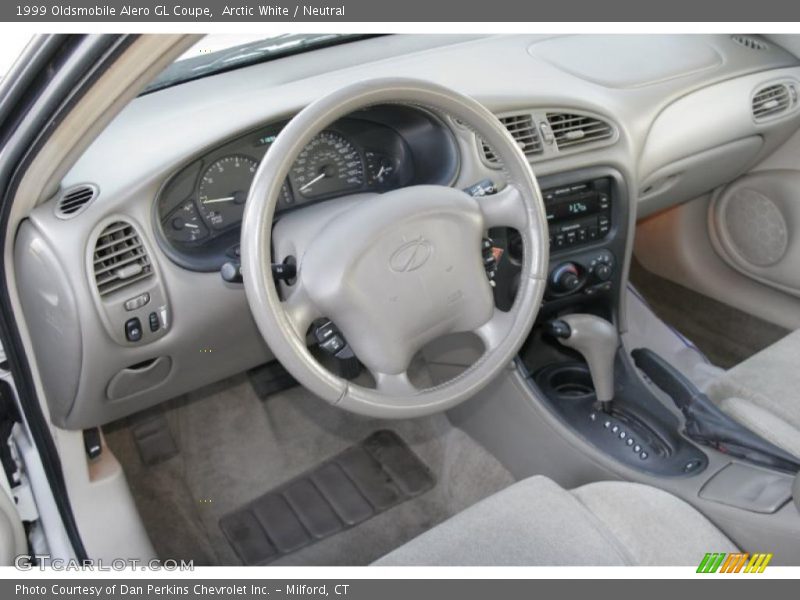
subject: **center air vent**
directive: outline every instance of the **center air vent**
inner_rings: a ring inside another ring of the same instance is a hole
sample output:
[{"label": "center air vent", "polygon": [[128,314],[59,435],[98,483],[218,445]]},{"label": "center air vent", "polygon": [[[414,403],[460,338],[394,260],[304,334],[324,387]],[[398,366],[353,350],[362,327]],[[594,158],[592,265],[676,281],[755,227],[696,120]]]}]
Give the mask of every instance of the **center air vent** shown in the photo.
[{"label": "center air vent", "polygon": [[[506,128],[520,147],[525,155],[530,157],[541,153],[543,149],[542,143],[535,123],[531,114],[517,114],[498,118]],[[482,150],[486,160],[491,163],[498,163],[499,160],[494,151],[483,141],[481,141]]]},{"label": "center air vent", "polygon": [[546,116],[559,151],[576,146],[599,141],[611,138],[614,134],[614,130],[610,124],[597,118],[589,116],[569,113],[554,113],[548,112]]},{"label": "center air vent", "polygon": [[761,40],[753,36],[737,34],[730,37],[735,43],[752,50],[764,50],[768,49],[768,45]]},{"label": "center air vent", "polygon": [[145,249],[134,227],[129,223],[122,221],[117,221],[105,228],[97,240],[93,256],[93,265],[95,281],[100,296],[105,296],[152,275],[152,265]]},{"label": "center air vent", "polygon": [[782,83],[778,83],[764,87],[757,91],[752,100],[752,109],[755,120],[761,120],[778,115],[788,110],[791,105],[797,100],[797,93],[793,86]]},{"label": "center air vent", "polygon": [[98,191],[96,186],[89,184],[81,184],[67,189],[62,193],[57,202],[56,207],[56,215],[64,219],[76,216],[86,208],[97,195]]}]

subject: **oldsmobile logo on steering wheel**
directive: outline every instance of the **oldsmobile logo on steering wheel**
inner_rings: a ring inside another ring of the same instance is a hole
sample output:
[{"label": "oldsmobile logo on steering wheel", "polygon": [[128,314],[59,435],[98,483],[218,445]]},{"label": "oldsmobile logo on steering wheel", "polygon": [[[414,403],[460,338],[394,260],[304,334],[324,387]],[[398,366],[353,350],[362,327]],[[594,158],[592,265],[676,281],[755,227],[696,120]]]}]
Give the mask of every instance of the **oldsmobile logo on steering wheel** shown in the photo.
[{"label": "oldsmobile logo on steering wheel", "polygon": [[433,245],[426,239],[422,236],[403,244],[392,254],[389,260],[389,265],[392,270],[396,272],[409,272],[414,271],[422,267],[428,260],[433,253]]}]

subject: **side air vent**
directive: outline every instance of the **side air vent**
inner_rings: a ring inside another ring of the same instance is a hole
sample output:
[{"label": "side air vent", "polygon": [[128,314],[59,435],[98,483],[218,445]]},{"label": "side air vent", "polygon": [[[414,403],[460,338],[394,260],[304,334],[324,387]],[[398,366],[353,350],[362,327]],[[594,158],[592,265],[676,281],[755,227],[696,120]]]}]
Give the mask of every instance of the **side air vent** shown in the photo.
[{"label": "side air vent", "polygon": [[[543,147],[535,122],[531,114],[519,114],[499,118],[500,121],[506,128],[520,147],[525,155],[530,157],[542,153]],[[485,142],[481,140],[481,145],[484,156],[487,162],[493,163],[497,163],[498,159],[494,152]]]},{"label": "side air vent", "polygon": [[64,191],[58,199],[55,212],[58,217],[65,219],[76,216],[85,209],[94,200],[98,193],[97,187],[90,184],[81,184],[70,188]]},{"label": "side air vent", "polygon": [[752,109],[754,117],[757,121],[781,114],[789,109],[789,108],[796,99],[796,90],[790,89],[789,85],[782,83],[777,83],[762,88],[755,93],[752,100]]},{"label": "side air vent", "polygon": [[599,141],[613,137],[615,131],[610,124],[594,117],[569,113],[547,113],[546,116],[559,151],[572,147]]},{"label": "side air vent", "polygon": [[737,34],[730,37],[735,43],[752,50],[766,50],[769,46],[761,40],[755,37],[747,35]]},{"label": "side air vent", "polygon": [[106,227],[97,239],[93,257],[93,266],[96,285],[100,296],[105,296],[152,275],[152,265],[145,249],[136,231],[131,224],[123,221],[117,221]]}]

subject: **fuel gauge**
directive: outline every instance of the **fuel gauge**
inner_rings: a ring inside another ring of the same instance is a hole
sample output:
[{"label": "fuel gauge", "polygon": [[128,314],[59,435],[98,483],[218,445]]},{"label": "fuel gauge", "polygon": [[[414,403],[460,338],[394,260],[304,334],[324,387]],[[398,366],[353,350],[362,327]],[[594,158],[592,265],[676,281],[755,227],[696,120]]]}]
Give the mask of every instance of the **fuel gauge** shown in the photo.
[{"label": "fuel gauge", "polygon": [[190,243],[199,241],[207,237],[209,233],[208,229],[200,216],[194,203],[192,200],[187,200],[165,219],[163,224],[165,233],[170,240],[182,243]]}]

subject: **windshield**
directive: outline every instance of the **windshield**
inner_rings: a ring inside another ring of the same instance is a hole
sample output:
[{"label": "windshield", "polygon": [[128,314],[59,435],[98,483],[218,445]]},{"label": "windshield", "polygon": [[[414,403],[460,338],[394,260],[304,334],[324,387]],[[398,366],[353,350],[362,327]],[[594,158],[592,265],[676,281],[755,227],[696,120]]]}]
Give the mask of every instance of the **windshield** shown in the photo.
[{"label": "windshield", "polygon": [[21,33],[6,31],[0,39],[0,80],[3,79],[25,47],[31,41],[32,35],[28,33]]},{"label": "windshield", "polygon": [[153,91],[217,73],[333,45],[349,42],[375,36],[339,34],[278,34],[270,36],[244,35],[207,35],[182,55],[145,88],[144,93]]}]

